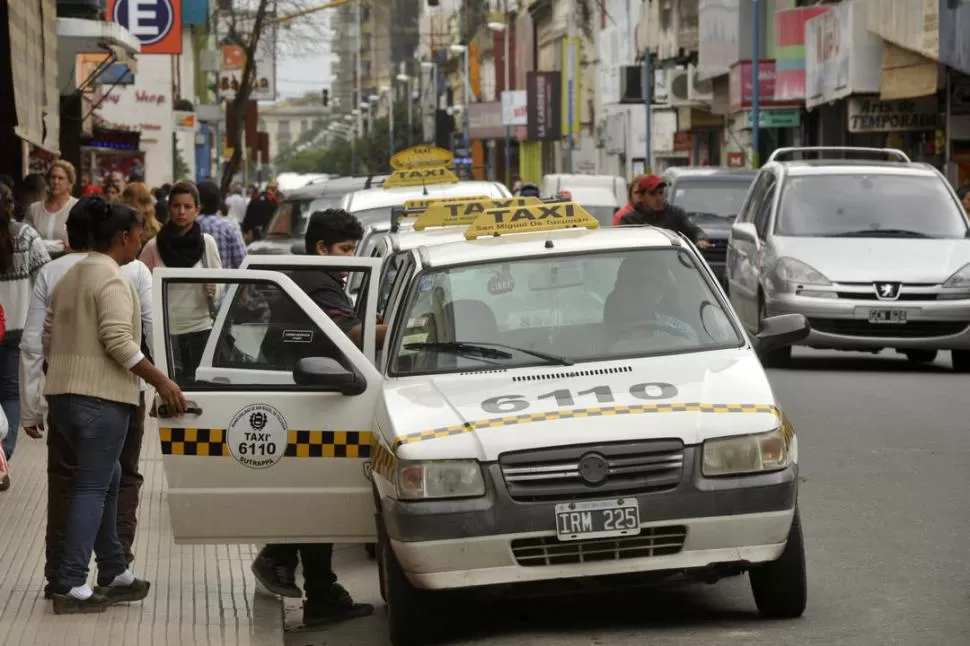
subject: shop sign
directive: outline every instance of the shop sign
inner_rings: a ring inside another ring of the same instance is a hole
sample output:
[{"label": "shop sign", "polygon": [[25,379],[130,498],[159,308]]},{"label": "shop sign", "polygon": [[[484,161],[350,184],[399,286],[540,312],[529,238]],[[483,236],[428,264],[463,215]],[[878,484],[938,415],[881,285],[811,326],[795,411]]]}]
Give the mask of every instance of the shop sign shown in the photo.
[{"label": "shop sign", "polygon": [[190,111],[173,111],[174,127],[177,132],[188,132],[195,133],[197,122],[195,113]]},{"label": "shop sign", "polygon": [[[753,67],[750,61],[740,61],[732,65],[729,76],[729,101],[730,109],[734,112],[744,108],[748,108],[752,105],[753,97]],[[759,103],[772,103],[775,99],[775,60],[760,60],[759,65]]]},{"label": "shop sign", "polygon": [[[790,108],[786,109],[767,109],[759,111],[759,127],[768,129],[777,128],[794,128],[800,126],[800,110],[797,108]],[[753,112],[748,111],[746,117],[747,127],[752,127],[753,121]]]},{"label": "shop sign", "polygon": [[141,42],[140,54],[182,54],[182,27],[181,0],[108,0],[106,15],[107,21],[116,23],[125,28]]},{"label": "shop sign", "polygon": [[938,99],[934,96],[917,99],[887,100],[856,98],[850,99],[848,106],[848,130],[853,133],[933,130],[943,127]]},{"label": "shop sign", "polygon": [[850,0],[806,22],[805,58],[806,76],[805,105],[809,109],[856,94],[879,92],[880,74],[882,59],[882,41],[866,29],[866,4],[857,0]]},{"label": "shop sign", "polygon": [[[259,41],[254,61],[255,73],[250,99],[260,101],[272,101],[276,99],[275,82],[275,53],[273,49],[274,36],[268,31]],[[246,62],[246,56],[242,47],[234,44],[226,44],[221,47],[222,60],[218,77],[218,92],[221,99],[228,100],[233,100],[240,86],[242,77]]]},{"label": "shop sign", "polygon": [[777,77],[774,98],[780,102],[802,101],[806,94],[805,25],[807,21],[829,10],[829,6],[818,6],[813,6],[775,11],[775,36],[777,68]]},{"label": "shop sign", "polygon": [[501,96],[502,110],[502,126],[526,126],[528,121],[528,103],[527,92],[524,90],[514,90],[512,91],[503,91]]},{"label": "shop sign", "polygon": [[527,97],[529,109],[527,119],[527,140],[532,141],[552,141],[561,139],[562,123],[562,87],[561,82],[562,78],[560,72],[528,72],[526,76],[527,84]]},{"label": "shop sign", "polygon": [[147,92],[149,91],[141,89],[135,91],[134,98],[136,103],[144,103],[156,105],[163,105],[167,99],[164,94]]}]

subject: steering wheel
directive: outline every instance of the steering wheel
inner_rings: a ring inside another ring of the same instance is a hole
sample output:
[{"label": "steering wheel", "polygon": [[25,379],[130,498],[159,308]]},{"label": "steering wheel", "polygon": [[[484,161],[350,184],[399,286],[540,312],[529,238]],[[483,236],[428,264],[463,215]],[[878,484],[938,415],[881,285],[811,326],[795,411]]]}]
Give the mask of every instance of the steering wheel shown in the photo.
[{"label": "steering wheel", "polygon": [[619,335],[620,339],[626,339],[633,335],[632,333],[642,330],[645,331],[651,331],[664,333],[682,338],[687,340],[691,340],[690,335],[683,331],[656,321],[640,321],[627,326]]}]

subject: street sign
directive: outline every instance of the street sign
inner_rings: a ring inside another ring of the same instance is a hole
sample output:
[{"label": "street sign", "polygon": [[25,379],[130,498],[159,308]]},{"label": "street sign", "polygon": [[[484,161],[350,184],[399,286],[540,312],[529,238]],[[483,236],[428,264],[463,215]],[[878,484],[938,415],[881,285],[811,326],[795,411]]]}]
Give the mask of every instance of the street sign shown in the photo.
[{"label": "street sign", "polygon": [[[761,128],[791,128],[800,126],[800,113],[799,109],[793,108],[787,109],[763,109],[759,111],[759,124]],[[749,128],[753,125],[753,120],[751,111],[747,111],[747,124]]]},{"label": "street sign", "polygon": [[114,22],[124,27],[141,42],[141,54],[182,54],[182,33],[181,0],[108,0],[107,17],[109,22]]},{"label": "street sign", "polygon": [[451,163],[453,156],[450,151],[437,147],[425,145],[418,145],[403,150],[393,155],[390,160],[391,167],[395,170],[435,167],[444,167]]}]

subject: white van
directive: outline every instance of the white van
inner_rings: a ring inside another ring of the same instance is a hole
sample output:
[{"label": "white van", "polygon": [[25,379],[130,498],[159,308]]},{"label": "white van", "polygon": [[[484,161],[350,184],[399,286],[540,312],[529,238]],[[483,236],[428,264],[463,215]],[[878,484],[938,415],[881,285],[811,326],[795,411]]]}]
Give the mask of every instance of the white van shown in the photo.
[{"label": "white van", "polygon": [[563,192],[567,192],[572,201],[577,202],[597,218],[602,226],[611,226],[614,213],[627,202],[627,183],[622,177],[606,175],[562,174],[550,174],[543,178],[541,193],[543,197],[553,197]]}]

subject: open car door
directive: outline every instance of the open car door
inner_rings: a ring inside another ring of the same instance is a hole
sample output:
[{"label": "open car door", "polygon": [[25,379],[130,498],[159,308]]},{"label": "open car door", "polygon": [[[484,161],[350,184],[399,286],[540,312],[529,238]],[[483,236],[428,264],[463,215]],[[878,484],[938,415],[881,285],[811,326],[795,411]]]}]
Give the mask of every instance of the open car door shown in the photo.
[{"label": "open car door", "polygon": [[[334,321],[325,314],[293,279],[278,271],[195,269],[157,269],[154,273],[153,309],[157,363],[182,389],[191,406],[185,415],[175,419],[159,405],[158,422],[174,539],[179,543],[372,542],[375,536],[373,500],[366,467],[370,457],[373,413],[381,392],[381,375]],[[314,258],[314,263],[336,271],[353,260],[358,265],[367,259]],[[374,343],[373,314],[364,325],[365,345]]]}]

